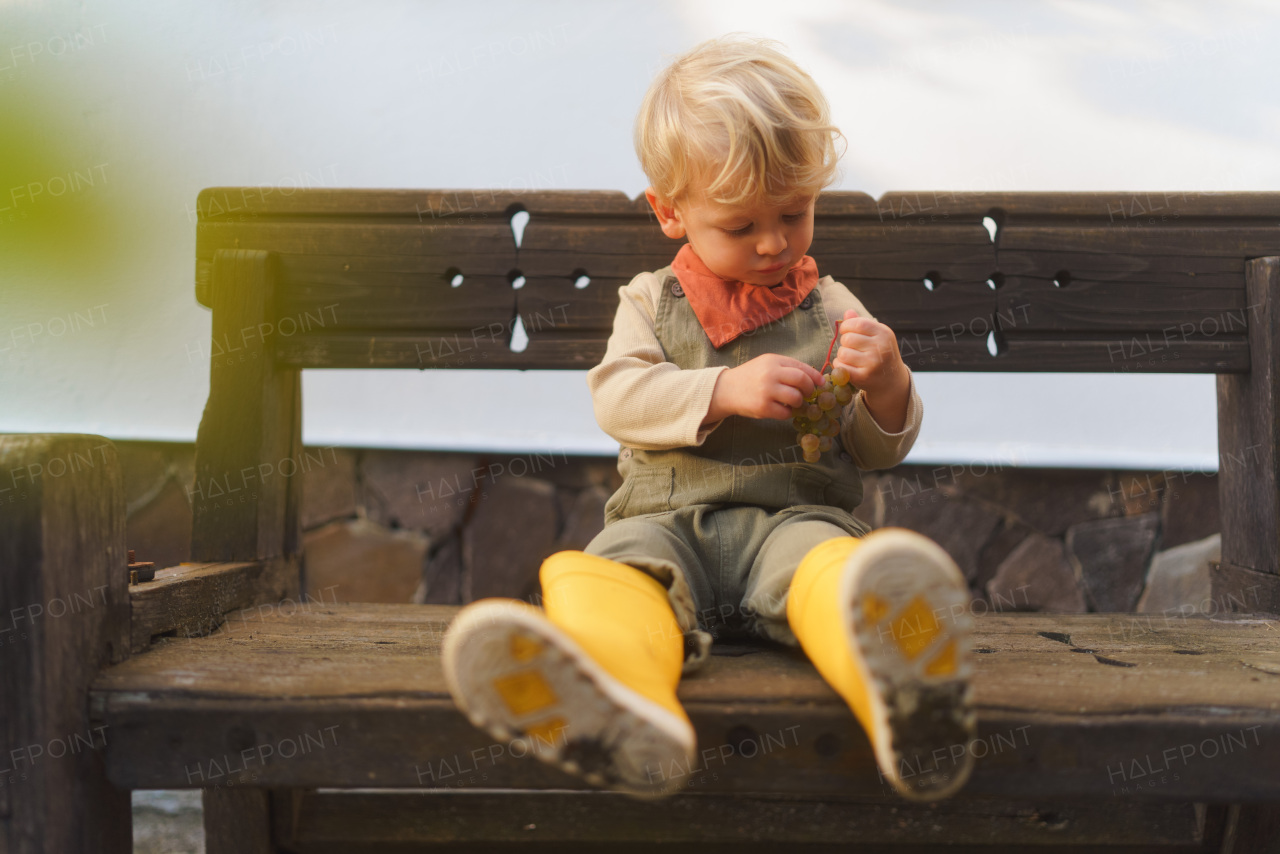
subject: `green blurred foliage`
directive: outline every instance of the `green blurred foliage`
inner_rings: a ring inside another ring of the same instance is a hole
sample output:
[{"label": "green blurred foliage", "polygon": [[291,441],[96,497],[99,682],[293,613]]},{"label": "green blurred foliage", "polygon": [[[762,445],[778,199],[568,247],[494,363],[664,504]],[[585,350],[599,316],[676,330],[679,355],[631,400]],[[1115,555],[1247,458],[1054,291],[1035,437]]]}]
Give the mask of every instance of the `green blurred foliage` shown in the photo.
[{"label": "green blurred foliage", "polygon": [[42,296],[90,295],[101,287],[100,278],[93,277],[122,261],[135,260],[144,235],[136,220],[139,209],[120,163],[113,163],[111,152],[118,141],[107,139],[101,127],[104,110],[110,111],[114,105],[103,105],[84,69],[70,67],[75,58],[28,56],[21,38],[0,39],[0,66],[8,65],[8,78],[0,70],[0,287],[38,288]]}]

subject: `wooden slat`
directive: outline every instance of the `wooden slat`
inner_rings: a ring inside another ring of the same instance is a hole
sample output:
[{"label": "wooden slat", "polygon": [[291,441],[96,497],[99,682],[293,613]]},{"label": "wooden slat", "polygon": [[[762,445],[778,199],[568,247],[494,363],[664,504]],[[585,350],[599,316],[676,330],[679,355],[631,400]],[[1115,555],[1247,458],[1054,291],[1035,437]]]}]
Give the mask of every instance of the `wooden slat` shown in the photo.
[{"label": "wooden slat", "polygon": [[1072,280],[1066,287],[1055,286],[1047,280],[1012,277],[996,292],[1005,327],[1022,331],[1115,331],[1121,333],[1157,331],[1172,343],[1187,337],[1233,337],[1242,339],[1247,336],[1250,314],[1256,314],[1257,307],[1247,307],[1243,287],[1236,289],[1106,282]]},{"label": "wooden slat", "polygon": [[464,259],[463,274],[504,275],[515,266],[515,246],[508,218],[454,225],[416,224],[359,220],[345,221],[320,220],[312,222],[263,220],[244,223],[209,223],[198,226],[197,258],[212,258],[217,251],[243,248],[273,252],[283,255],[310,255],[378,258],[400,256],[435,259],[440,271],[458,262],[452,259]]},{"label": "wooden slat", "polygon": [[428,331],[417,334],[404,333],[379,335],[349,333],[300,335],[279,342],[277,357],[280,364],[300,368],[360,368],[569,369],[586,370],[598,364],[604,356],[607,334],[606,330],[560,335],[553,327],[531,328],[527,349],[518,353],[510,349],[512,328],[510,324],[499,328],[470,331]]},{"label": "wooden slat", "polygon": [[296,586],[299,569],[297,558],[257,562],[225,563],[190,563],[158,570],[153,580],[130,586],[132,651],[136,653],[146,648],[155,636],[170,633],[190,637],[208,634],[223,623],[227,613],[264,603],[284,600]]},{"label": "wooden slat", "polygon": [[[1241,373],[1249,370],[1248,342],[1237,339],[1188,340],[1167,345],[1161,337],[1143,333],[1115,338],[1070,338],[1005,335],[1005,352],[991,356],[986,337],[955,333],[943,326],[935,330],[899,333],[899,347],[906,365],[918,371],[1025,372],[1051,371],[1165,373]],[[279,342],[277,357],[282,365],[300,368],[430,368],[588,370],[603,358],[609,330],[577,330],[563,335],[553,326],[554,310],[525,324],[530,341],[520,354],[510,349],[511,325],[492,330],[366,336],[358,333],[299,335]]]},{"label": "wooden slat", "polygon": [[[260,786],[492,786],[585,788],[583,783],[527,757],[516,758],[468,723],[447,694],[438,655],[441,637],[456,606],[328,605],[237,620],[207,638],[161,639],[148,653],[101,674],[92,691],[94,713],[116,733],[107,753],[113,781],[136,788],[190,787],[251,773]],[[998,614],[978,617],[975,687],[983,752],[966,792],[1016,797],[1138,794],[1133,762],[1180,762],[1178,777],[1141,794],[1163,800],[1224,800],[1280,798],[1280,691],[1268,668],[1280,667],[1275,624],[1111,615]],[[704,747],[742,742],[743,728],[769,750],[724,761],[721,776],[699,784],[708,792],[779,791],[883,796],[870,747],[849,710],[797,649],[763,648],[745,655],[713,656],[705,670],[683,679],[679,691]],[[1162,758],[1162,750],[1207,740],[1235,745],[1229,757]],[[286,749],[286,739],[309,740],[313,748],[271,761],[235,758]],[[465,757],[484,765],[484,781],[459,770]]]},{"label": "wooden slat", "polygon": [[1270,192],[1126,191],[1053,192],[1002,191],[996,192],[900,191],[885,192],[876,202],[885,220],[918,221],[932,217],[997,216],[1016,217],[1025,223],[1050,220],[1065,223],[1085,223],[1103,221],[1114,225],[1132,228],[1154,227],[1161,223],[1185,224],[1192,221],[1217,219],[1274,221],[1280,214],[1280,193]]},{"label": "wooden slat", "polygon": [[935,333],[909,333],[899,336],[899,347],[905,363],[914,370],[926,371],[1015,372],[1240,373],[1249,371],[1248,343],[1235,339],[1191,340],[1169,347],[1161,339],[1139,334],[1118,338],[1095,339],[1021,335],[1016,332],[1003,334],[1003,351],[992,357],[985,338],[966,335],[951,335],[943,328]]},{"label": "wooden slat", "polygon": [[392,791],[346,793],[309,791],[277,799],[277,810],[292,806],[291,819],[281,841],[300,854],[311,854],[388,843],[440,845],[456,842],[596,844],[765,843],[790,846],[821,843],[861,846],[872,844],[939,844],[943,827],[947,845],[999,842],[1004,845],[1195,845],[1204,841],[1204,809],[1193,804],[1168,804],[1126,800],[1089,804],[1034,804],[960,797],[930,805],[845,799],[816,801],[778,796],[740,795],[731,798],[687,792],[656,803],[641,802],[613,792],[538,792],[510,793],[460,790],[435,792],[427,809],[421,794]]},{"label": "wooden slat", "polygon": [[[896,192],[874,199],[859,193],[825,193],[819,200],[812,251],[822,271],[843,282],[914,349],[907,363],[917,370],[1204,372],[1227,373],[1247,370],[1245,317],[1257,309],[1243,297],[1245,257],[1280,247],[1280,194],[990,193]],[[249,193],[243,215],[201,216],[197,266],[208,291],[209,260],[218,248],[250,247],[275,252],[280,283],[276,337],[284,365],[299,367],[400,367],[584,368],[598,362],[617,308],[617,289],[637,273],[666,265],[680,244],[662,236],[644,200],[614,192],[362,191],[316,190],[287,197]],[[524,354],[511,353],[508,344],[519,321],[531,342]],[[517,248],[510,216],[521,209],[530,215]],[[987,354],[986,330],[999,326],[1000,356]],[[982,221],[988,216],[1000,223],[994,243]],[[466,280],[456,289],[446,281],[456,269]],[[1063,269],[1070,275],[1062,288],[1051,283]],[[591,278],[586,289],[573,287],[579,273]],[[1136,215],[1164,210],[1155,224]],[[485,339],[450,347],[449,338]],[[510,287],[516,274],[524,276],[523,288]]]},{"label": "wooden slat", "polygon": [[951,282],[932,291],[928,290],[920,280],[902,281],[866,280],[836,276],[868,309],[877,320],[887,325],[901,336],[938,330],[943,337],[960,333],[948,331],[982,328],[984,332],[992,327],[993,316],[997,309],[997,295],[983,282]]}]

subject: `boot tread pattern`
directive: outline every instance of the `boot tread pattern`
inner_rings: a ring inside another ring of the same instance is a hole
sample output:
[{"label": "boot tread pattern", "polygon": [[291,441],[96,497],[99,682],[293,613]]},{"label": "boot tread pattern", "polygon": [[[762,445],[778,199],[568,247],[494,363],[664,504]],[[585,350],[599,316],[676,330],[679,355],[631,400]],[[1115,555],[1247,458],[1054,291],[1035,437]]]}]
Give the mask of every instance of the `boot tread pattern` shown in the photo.
[{"label": "boot tread pattern", "polygon": [[659,717],[670,713],[620,683],[597,665],[579,646],[540,613],[523,613],[497,604],[490,608],[478,605],[464,620],[462,611],[446,636],[444,666],[451,693],[472,724],[496,737],[518,743],[539,759],[599,786],[606,786],[643,799],[666,796],[683,782],[664,773],[671,768],[688,767],[693,746],[692,729],[684,740],[673,733],[670,722],[652,720],[655,708]]},{"label": "boot tread pattern", "polygon": [[968,778],[974,764],[970,744],[976,732],[976,718],[972,706],[970,650],[972,623],[967,607],[967,588],[949,556],[902,541],[889,547],[886,542],[857,579],[849,605],[852,613],[865,617],[855,623],[854,636],[879,702],[881,725],[873,735],[878,761],[896,792],[912,800],[934,800],[954,794]]}]

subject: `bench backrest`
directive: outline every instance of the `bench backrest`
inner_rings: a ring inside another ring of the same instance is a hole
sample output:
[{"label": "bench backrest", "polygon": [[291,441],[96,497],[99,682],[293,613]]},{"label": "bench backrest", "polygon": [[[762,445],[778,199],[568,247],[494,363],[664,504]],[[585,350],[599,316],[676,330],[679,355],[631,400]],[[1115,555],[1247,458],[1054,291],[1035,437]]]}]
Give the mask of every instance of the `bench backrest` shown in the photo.
[{"label": "bench backrest", "polygon": [[[1280,193],[888,193],[878,200],[862,193],[830,192],[820,196],[811,251],[821,271],[846,284],[875,315],[898,333],[904,358],[914,370],[1239,372],[1249,369],[1244,260],[1280,253]],[[208,306],[214,256],[219,249],[267,250],[278,259],[275,299],[277,360],[297,368],[586,368],[600,361],[617,302],[617,288],[637,273],[669,264],[679,244],[662,235],[643,197],[631,201],[621,192],[561,191],[536,193],[303,189],[286,196],[266,188],[209,188],[198,198],[197,297]],[[518,323],[528,342],[518,353],[509,346]],[[459,358],[464,349],[483,358]]]},{"label": "bench backrest", "polygon": [[[210,188],[198,195],[197,299],[213,310],[211,390],[197,440],[192,561],[253,561],[298,555],[298,477],[252,477],[301,456],[301,368],[451,368],[588,369],[602,358],[622,283],[670,263],[678,245],[662,235],[644,201],[613,192],[414,191],[244,188]],[[898,334],[904,359],[915,370],[1216,373],[1217,379],[1222,558],[1213,578],[1215,598],[1248,589],[1263,609],[1280,610],[1280,417],[1276,405],[1280,358],[1280,193],[890,193],[880,197],[832,192],[819,199],[811,256]]]}]

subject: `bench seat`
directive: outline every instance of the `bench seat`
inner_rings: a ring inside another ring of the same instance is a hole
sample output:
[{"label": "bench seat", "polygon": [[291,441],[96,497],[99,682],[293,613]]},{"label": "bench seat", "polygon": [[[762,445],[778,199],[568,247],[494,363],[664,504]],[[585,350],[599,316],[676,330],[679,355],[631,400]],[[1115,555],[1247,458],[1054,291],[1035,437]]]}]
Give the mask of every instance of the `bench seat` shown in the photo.
[{"label": "bench seat", "polygon": [[[148,652],[101,671],[90,691],[91,716],[108,727],[107,770],[112,783],[127,789],[190,788],[211,786],[484,789],[492,787],[585,790],[586,784],[488,737],[457,711],[444,683],[439,653],[441,637],[459,607],[379,604],[304,604],[292,609],[242,612],[205,637],[158,637]],[[1167,615],[994,613],[975,615],[975,693],[980,739],[971,747],[978,761],[965,796],[1010,798],[1134,797],[1151,801],[1229,803],[1280,799],[1280,622],[1271,619]],[[893,798],[877,771],[868,741],[843,701],[821,679],[799,650],[757,642],[716,644],[707,667],[684,678],[678,692],[698,731],[700,758],[690,767],[663,771],[688,776],[691,794],[778,793]]]}]

